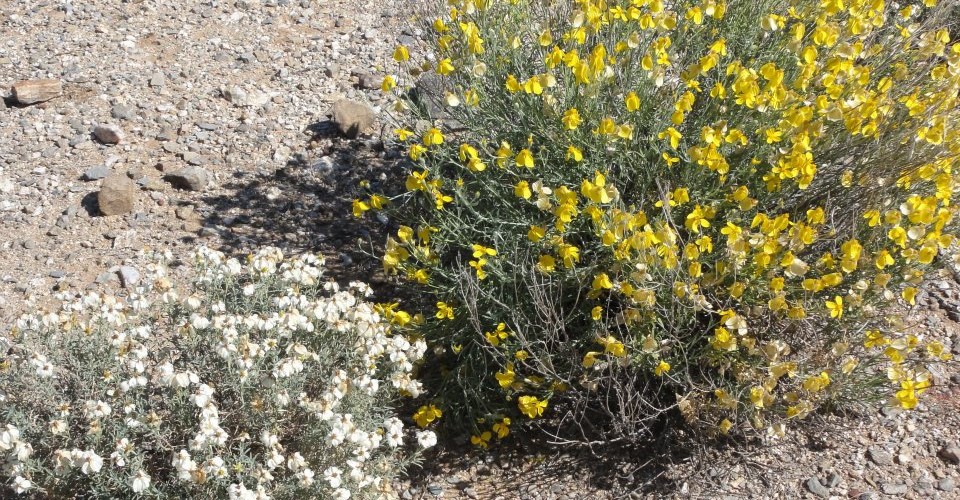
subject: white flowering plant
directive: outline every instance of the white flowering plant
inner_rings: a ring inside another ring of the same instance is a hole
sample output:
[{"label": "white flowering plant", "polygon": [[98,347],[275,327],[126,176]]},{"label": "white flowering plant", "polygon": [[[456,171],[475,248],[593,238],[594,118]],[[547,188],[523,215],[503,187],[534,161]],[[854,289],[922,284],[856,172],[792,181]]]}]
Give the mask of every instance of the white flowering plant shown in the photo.
[{"label": "white flowering plant", "polygon": [[246,264],[201,246],[192,257],[194,275],[188,287],[173,287],[170,272],[171,254],[155,254],[144,285],[123,299],[93,293],[63,296],[60,310],[24,315],[0,340],[0,395],[0,460],[6,492],[54,497],[79,495],[90,498],[163,497],[254,499],[303,497],[340,499],[394,497],[390,481],[437,440],[431,431],[409,429],[392,411],[401,395],[418,396],[421,389],[412,372],[426,349],[424,342],[393,333],[366,298],[371,292],[365,284],[353,283],[343,290],[334,283],[321,283],[323,258],[311,255],[285,259],[281,251],[270,247],[248,257]]}]

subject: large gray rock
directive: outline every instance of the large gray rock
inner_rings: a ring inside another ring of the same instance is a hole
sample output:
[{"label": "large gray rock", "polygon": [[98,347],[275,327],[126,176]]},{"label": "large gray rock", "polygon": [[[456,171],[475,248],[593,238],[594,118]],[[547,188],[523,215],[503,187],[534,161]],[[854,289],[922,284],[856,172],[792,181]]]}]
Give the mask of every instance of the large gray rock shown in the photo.
[{"label": "large gray rock", "polygon": [[194,191],[199,191],[204,189],[209,185],[211,178],[211,174],[204,168],[197,166],[190,166],[171,173],[164,176],[164,179],[176,188]]},{"label": "large gray rock", "polygon": [[373,110],[368,106],[358,102],[345,99],[341,99],[334,103],[331,112],[331,117],[341,133],[351,139],[355,138],[373,125],[375,118]]},{"label": "large gray rock", "polygon": [[97,197],[100,211],[105,216],[121,215],[131,212],[133,209],[137,191],[137,186],[130,179],[123,175],[117,174],[108,176],[103,182]]}]

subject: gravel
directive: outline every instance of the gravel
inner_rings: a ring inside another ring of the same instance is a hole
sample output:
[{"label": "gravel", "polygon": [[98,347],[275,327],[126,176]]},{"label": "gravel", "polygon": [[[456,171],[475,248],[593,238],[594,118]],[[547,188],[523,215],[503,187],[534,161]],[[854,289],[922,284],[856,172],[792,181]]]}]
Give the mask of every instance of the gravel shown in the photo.
[{"label": "gravel", "polygon": [[[406,172],[380,136],[388,102],[377,88],[383,75],[396,71],[390,57],[397,42],[415,46],[419,30],[405,26],[407,0],[303,1],[274,0],[157,2],[90,0],[82,2],[0,2],[0,92],[23,80],[56,80],[63,92],[29,105],[0,108],[0,325],[8,325],[19,312],[53,305],[52,294],[64,284],[125,295],[146,263],[140,249],[169,249],[180,257],[200,242],[239,255],[263,245],[277,245],[287,252],[318,251],[327,256],[332,277],[344,282],[361,278],[377,286],[379,264],[357,245],[383,245],[385,224],[353,220],[348,202],[360,195],[361,180],[380,192],[402,187]],[[796,432],[748,450],[708,449],[703,460],[654,460],[658,468],[646,476],[624,457],[625,469],[589,466],[596,458],[544,453],[535,460],[507,440],[495,455],[464,451],[428,458],[431,470],[412,469],[416,482],[396,485],[403,498],[434,498],[428,484],[447,498],[582,498],[626,498],[634,486],[614,484],[612,478],[632,477],[652,498],[671,497],[674,490],[689,498],[801,498],[810,495],[809,479],[839,498],[874,498],[872,491],[905,491],[926,480],[946,495],[954,495],[960,475],[954,455],[940,451],[955,443],[960,421],[960,381],[954,364],[924,395],[918,412],[889,411],[846,417],[822,415],[823,444]],[[960,354],[960,286],[945,278],[946,285],[930,292],[939,299],[917,313],[928,331]],[[121,178],[127,201],[116,216],[100,218],[99,183]],[[204,171],[186,189],[170,186],[167,175]],[[336,102],[354,102],[338,121],[328,119]],[[510,454],[513,445],[525,453]]]}]

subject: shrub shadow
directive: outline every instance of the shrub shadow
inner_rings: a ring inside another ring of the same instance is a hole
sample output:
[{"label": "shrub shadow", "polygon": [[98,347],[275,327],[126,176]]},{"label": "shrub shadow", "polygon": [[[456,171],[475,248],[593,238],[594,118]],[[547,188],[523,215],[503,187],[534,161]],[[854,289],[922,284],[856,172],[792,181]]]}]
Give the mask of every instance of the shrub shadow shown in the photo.
[{"label": "shrub shadow", "polygon": [[211,209],[201,223],[219,233],[221,250],[229,254],[246,253],[265,246],[275,246],[289,253],[311,252],[323,254],[326,259],[327,277],[340,282],[359,280],[374,285],[385,281],[377,254],[384,243],[391,224],[385,217],[367,214],[363,219],[352,216],[351,202],[357,198],[367,199],[371,193],[391,193],[402,186],[408,170],[399,151],[385,145],[380,136],[368,136],[353,140],[340,137],[333,122],[323,121],[310,124],[304,131],[308,138],[304,148],[298,152],[281,168],[251,172],[237,171],[223,186],[227,193],[205,197],[202,201]]}]

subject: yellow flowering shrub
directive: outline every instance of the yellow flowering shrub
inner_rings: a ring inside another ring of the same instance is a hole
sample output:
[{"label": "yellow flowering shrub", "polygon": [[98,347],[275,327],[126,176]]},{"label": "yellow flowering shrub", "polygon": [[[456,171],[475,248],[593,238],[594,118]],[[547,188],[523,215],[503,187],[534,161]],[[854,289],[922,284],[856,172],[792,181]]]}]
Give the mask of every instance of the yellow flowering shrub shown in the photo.
[{"label": "yellow flowering shrub", "polygon": [[[926,366],[949,358],[942,346],[908,330],[898,311],[914,303],[926,275],[941,265],[954,241],[957,208],[953,201],[960,162],[960,43],[956,42],[960,12],[954,3],[923,0],[896,4],[882,0],[555,0],[451,0],[429,23],[432,47],[396,49],[397,74],[384,83],[408,126],[395,131],[408,153],[412,168],[401,195],[358,200],[353,209],[362,214],[379,203],[401,225],[387,243],[382,265],[424,302],[423,321],[408,323],[433,345],[422,376],[435,386],[445,423],[467,425],[479,447],[507,434],[509,424],[556,416],[596,436],[640,439],[667,414],[682,415],[691,428],[722,433],[752,429],[776,434],[821,407],[884,400],[910,409],[933,380]],[[440,90],[426,96],[444,116],[424,116],[424,92],[408,90],[428,73]]]}]

